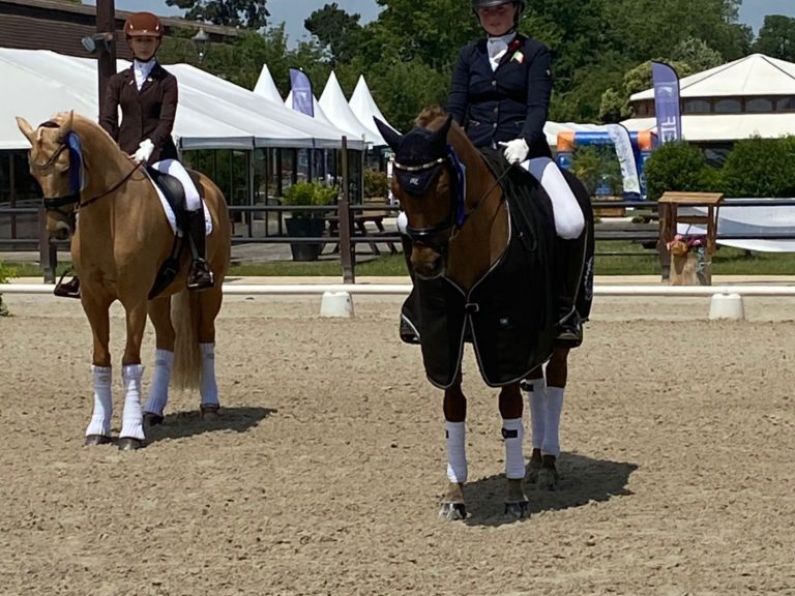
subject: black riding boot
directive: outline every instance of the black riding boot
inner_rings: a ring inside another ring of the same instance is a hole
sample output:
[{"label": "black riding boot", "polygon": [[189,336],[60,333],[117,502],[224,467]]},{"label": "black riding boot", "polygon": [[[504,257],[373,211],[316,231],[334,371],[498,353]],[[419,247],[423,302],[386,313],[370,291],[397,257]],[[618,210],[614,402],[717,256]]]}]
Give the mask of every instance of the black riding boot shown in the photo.
[{"label": "black riding boot", "polygon": [[80,299],[80,282],[78,276],[74,276],[73,279],[68,282],[63,282],[63,276],[56,285],[53,292],[54,296]]},{"label": "black riding boot", "polygon": [[558,275],[558,332],[556,343],[570,347],[579,346],[583,340],[582,317],[577,309],[578,296],[583,280],[586,256],[586,246],[587,232],[584,232],[580,238],[573,240],[557,239],[558,247],[557,267]]},{"label": "black riding boot", "polygon": [[206,259],[205,253],[206,240],[205,242],[206,230],[203,208],[199,208],[198,210],[185,212],[189,238],[191,246],[193,258],[188,276],[187,287],[190,290],[199,290],[213,287],[213,276]]}]

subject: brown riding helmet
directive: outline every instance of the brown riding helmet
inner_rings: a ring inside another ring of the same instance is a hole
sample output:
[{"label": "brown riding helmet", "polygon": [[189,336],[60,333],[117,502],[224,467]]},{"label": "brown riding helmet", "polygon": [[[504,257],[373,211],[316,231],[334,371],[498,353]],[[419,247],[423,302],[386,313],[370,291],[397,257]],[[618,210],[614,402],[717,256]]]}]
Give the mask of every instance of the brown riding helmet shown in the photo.
[{"label": "brown riding helmet", "polygon": [[163,38],[163,27],[158,17],[150,12],[138,12],[130,15],[126,20],[124,26],[124,30],[126,37],[150,37]]}]

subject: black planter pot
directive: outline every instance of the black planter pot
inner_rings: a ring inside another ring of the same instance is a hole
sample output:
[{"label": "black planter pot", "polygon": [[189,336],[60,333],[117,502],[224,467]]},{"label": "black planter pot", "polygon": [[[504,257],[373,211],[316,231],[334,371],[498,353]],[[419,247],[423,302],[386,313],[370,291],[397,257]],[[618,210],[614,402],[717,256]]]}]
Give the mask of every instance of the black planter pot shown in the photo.
[{"label": "black planter pot", "polygon": [[[314,238],[321,237],[325,230],[325,220],[321,218],[293,217],[286,219],[286,224],[287,232],[290,237],[301,238]],[[324,243],[316,243],[302,242],[290,244],[292,255],[294,261],[316,261],[323,248]]]}]

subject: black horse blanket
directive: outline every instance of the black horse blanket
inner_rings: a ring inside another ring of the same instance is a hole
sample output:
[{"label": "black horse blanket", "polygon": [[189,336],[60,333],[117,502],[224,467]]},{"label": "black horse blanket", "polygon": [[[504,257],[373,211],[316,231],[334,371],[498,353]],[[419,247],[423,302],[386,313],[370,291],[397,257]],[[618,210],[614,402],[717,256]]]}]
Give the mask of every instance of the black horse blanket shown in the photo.
[{"label": "black horse blanket", "polygon": [[[504,253],[487,273],[467,293],[446,277],[426,280],[415,277],[413,290],[403,306],[402,315],[419,337],[426,374],[432,383],[442,389],[451,386],[459,377],[464,341],[472,341],[481,374],[486,384],[495,387],[506,385],[524,379],[530,371],[550,357],[555,336],[556,310],[552,267],[556,239],[551,203],[534,178],[521,168],[513,168],[502,181],[503,192],[508,199],[510,221],[508,241]],[[487,155],[488,163],[498,178],[508,166],[499,154]]]}]

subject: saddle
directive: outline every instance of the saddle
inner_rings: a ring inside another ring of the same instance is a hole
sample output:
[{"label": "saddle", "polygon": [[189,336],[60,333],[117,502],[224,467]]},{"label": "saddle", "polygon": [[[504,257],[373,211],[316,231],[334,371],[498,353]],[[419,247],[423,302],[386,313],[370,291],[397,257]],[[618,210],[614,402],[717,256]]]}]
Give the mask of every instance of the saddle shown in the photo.
[{"label": "saddle", "polygon": [[[150,300],[160,295],[173,281],[178,275],[180,268],[180,255],[188,237],[187,230],[187,222],[185,204],[185,192],[182,183],[175,177],[147,166],[147,172],[156,186],[160,189],[173,211],[177,224],[178,229],[183,231],[183,235],[175,234],[174,242],[170,256],[162,263],[148,296]],[[204,202],[204,191],[197,173],[192,171],[188,170],[189,175],[199,193],[200,197]]]}]

